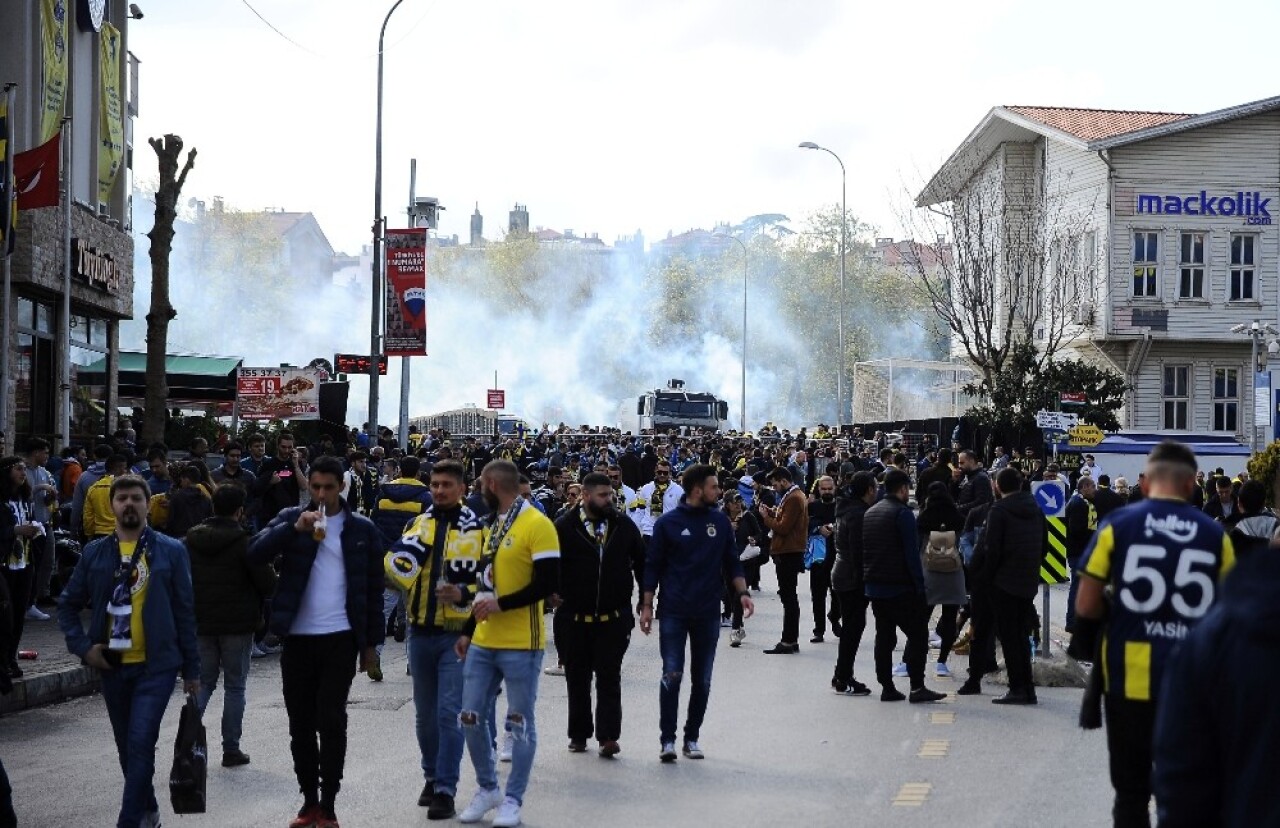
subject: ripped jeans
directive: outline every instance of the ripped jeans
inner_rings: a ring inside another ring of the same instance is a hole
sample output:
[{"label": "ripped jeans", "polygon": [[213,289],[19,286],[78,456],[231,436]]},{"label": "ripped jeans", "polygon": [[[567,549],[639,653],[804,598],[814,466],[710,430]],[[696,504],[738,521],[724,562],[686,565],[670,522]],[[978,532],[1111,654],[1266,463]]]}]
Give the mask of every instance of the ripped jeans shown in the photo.
[{"label": "ripped jeans", "polygon": [[500,686],[505,683],[507,695],[507,718],[514,741],[512,764],[505,793],[522,803],[536,752],[535,706],[544,653],[540,650],[507,650],[489,649],[472,644],[463,665],[463,698],[459,719],[480,789],[491,790],[498,788],[495,744],[496,734],[491,732],[490,713],[494,708]]},{"label": "ripped jeans", "polygon": [[683,732],[684,742],[697,741],[708,703],[714,659],[720,631],[720,619],[714,612],[703,618],[662,615],[658,620],[660,649],[663,665],[663,672],[660,687],[660,739],[663,744],[675,741],[679,702],[680,687],[684,673],[686,640],[689,644],[691,668],[691,689],[685,727]]}]

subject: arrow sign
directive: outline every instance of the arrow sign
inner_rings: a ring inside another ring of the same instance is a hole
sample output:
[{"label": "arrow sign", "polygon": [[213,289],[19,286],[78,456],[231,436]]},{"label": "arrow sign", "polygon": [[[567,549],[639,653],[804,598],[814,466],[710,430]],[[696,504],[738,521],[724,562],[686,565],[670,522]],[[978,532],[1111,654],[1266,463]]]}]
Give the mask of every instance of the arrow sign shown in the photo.
[{"label": "arrow sign", "polygon": [[1059,481],[1040,481],[1032,483],[1032,493],[1043,514],[1047,517],[1065,517],[1066,495],[1065,486]]}]

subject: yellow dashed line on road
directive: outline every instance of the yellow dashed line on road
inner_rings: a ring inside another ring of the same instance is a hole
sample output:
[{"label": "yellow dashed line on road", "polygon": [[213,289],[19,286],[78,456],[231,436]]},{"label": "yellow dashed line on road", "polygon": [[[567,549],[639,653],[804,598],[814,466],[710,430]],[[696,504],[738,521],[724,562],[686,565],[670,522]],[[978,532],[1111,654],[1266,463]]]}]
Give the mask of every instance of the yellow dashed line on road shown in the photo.
[{"label": "yellow dashed line on road", "polygon": [[932,783],[905,783],[892,800],[892,806],[909,807],[920,807],[928,798],[931,792]]},{"label": "yellow dashed line on road", "polygon": [[950,742],[949,740],[925,740],[917,754],[919,758],[945,758],[948,754]]},{"label": "yellow dashed line on road", "polygon": [[944,725],[954,724],[956,720],[956,712],[935,712],[930,714],[930,723],[937,725]]}]

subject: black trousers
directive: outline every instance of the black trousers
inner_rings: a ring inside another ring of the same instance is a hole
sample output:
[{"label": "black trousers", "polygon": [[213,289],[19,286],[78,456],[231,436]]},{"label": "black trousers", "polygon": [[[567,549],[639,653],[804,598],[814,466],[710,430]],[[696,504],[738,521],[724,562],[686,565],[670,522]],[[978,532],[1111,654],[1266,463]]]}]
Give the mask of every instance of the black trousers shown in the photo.
[{"label": "black trousers", "polygon": [[994,617],[995,632],[999,636],[1008,676],[1008,684],[1010,691],[1034,692],[1032,677],[1028,619],[1031,600],[1014,596],[998,588],[992,588],[989,598]]},{"label": "black trousers", "polygon": [[12,637],[6,652],[0,654],[3,661],[0,667],[5,667],[16,663],[21,638],[23,633],[28,601],[34,578],[34,567],[29,564],[25,568],[18,570],[11,570],[6,567],[0,570],[7,587],[9,598],[8,607],[12,632]]},{"label": "black trousers", "polygon": [[1113,818],[1115,828],[1150,828],[1149,805],[1152,792],[1153,742],[1156,705],[1150,702],[1132,701],[1108,695],[1103,698],[1110,766],[1110,775],[1115,794]]},{"label": "black trousers", "polygon": [[[831,564],[834,558],[834,551],[830,550],[826,561],[813,567],[809,571],[811,603],[814,621],[813,633],[816,637],[825,635],[828,619],[834,627],[840,618],[839,614],[838,597],[831,590]],[[830,595],[830,611],[828,611],[828,595]]]},{"label": "black trousers", "polygon": [[970,609],[971,639],[968,671],[970,680],[977,681],[987,674],[997,671],[995,652],[996,628],[995,616],[990,595],[994,588],[988,588],[971,591]]},{"label": "black trousers", "polygon": [[357,647],[354,634],[350,631],[325,635],[291,635],[287,637],[281,660],[283,693],[288,719],[295,773],[306,802],[322,802],[331,806],[339,790],[344,767],[347,742],[347,719],[346,706],[351,684],[357,670]]},{"label": "black trousers", "polygon": [[799,621],[798,578],[803,571],[803,553],[792,553],[773,556],[779,587],[779,594],[783,608],[783,627],[780,641],[789,644],[797,643],[799,638]]},{"label": "black trousers", "polygon": [[869,602],[862,589],[833,592],[838,605],[842,630],[838,645],[838,653],[834,676],[837,681],[847,685],[852,683],[856,656],[866,624],[866,614]]},{"label": "black trousers", "polygon": [[[938,659],[939,663],[945,663],[958,637],[958,625],[959,605],[943,605],[938,623],[934,629],[941,640],[939,655]],[[932,613],[933,607],[929,607],[929,612]]]},{"label": "black trousers", "polygon": [[[558,650],[565,672],[568,700],[568,739],[584,742],[595,735],[601,743],[620,739],[622,719],[621,665],[629,645],[634,619],[628,610],[621,618],[601,623],[575,621],[563,606],[556,614],[555,629]],[[594,676],[596,687],[595,715],[593,724],[591,687]]]},{"label": "black trousers", "polygon": [[924,668],[928,650],[928,609],[922,594],[912,592],[898,597],[886,599],[870,599],[876,624],[875,659],[877,680],[883,687],[892,686],[893,653],[897,643],[897,633],[900,629],[905,636],[904,660],[908,670],[911,688],[916,689],[924,686]]}]

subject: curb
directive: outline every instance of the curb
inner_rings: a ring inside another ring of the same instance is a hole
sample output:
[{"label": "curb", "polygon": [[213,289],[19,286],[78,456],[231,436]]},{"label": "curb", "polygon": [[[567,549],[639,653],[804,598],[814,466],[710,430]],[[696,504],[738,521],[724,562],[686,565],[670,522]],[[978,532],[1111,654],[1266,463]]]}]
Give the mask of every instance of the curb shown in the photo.
[{"label": "curb", "polygon": [[0,715],[28,709],[98,692],[101,686],[100,678],[96,670],[86,666],[69,666],[62,669],[19,679],[13,680],[13,692],[6,696],[0,696]]}]

